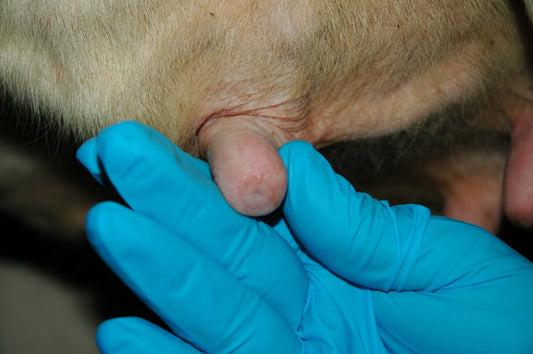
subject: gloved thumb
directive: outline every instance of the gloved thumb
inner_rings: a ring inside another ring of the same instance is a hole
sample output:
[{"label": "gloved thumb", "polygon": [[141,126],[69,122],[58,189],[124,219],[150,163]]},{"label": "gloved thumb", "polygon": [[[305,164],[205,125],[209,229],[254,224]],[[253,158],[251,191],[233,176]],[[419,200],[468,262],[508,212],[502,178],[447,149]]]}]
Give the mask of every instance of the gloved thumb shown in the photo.
[{"label": "gloved thumb", "polygon": [[356,192],[349,182],[335,173],[329,163],[310,144],[299,141],[284,144],[279,153],[287,167],[288,177],[288,190],[283,210],[287,222],[297,238],[309,252],[331,270],[346,279],[365,287],[388,291],[392,288],[401,269],[407,266],[405,257],[410,251],[416,250],[414,243],[421,242],[421,236],[425,231],[430,215],[429,210],[421,206],[411,205],[400,208],[391,208],[387,202],[380,202],[363,193]]}]

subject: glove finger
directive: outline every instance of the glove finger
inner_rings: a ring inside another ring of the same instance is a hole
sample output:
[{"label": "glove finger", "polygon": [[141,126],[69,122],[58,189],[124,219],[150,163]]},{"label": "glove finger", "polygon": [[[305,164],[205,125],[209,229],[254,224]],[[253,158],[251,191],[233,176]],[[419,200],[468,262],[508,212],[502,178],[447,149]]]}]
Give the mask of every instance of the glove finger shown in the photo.
[{"label": "glove finger", "polygon": [[386,202],[380,202],[365,194],[356,192],[347,180],[335,174],[327,161],[307,143],[295,142],[283,146],[280,153],[287,166],[289,183],[283,211],[289,225],[297,238],[311,254],[340,276],[364,287],[382,290],[416,290],[433,291],[445,288],[469,287],[475,284],[492,284],[504,276],[520,280],[531,279],[531,263],[495,237],[480,228],[446,218],[432,217],[426,208],[416,205],[406,205],[391,208]]},{"label": "glove finger", "polygon": [[428,211],[424,208],[405,209],[400,216],[385,203],[380,202],[365,194],[356,192],[347,180],[335,173],[325,158],[320,155],[311,145],[304,142],[291,142],[280,148],[280,154],[287,167],[288,175],[288,190],[283,209],[285,217],[295,236],[311,254],[340,276],[362,286],[374,289],[390,290],[401,265],[401,257],[425,228],[429,215]]},{"label": "glove finger", "polygon": [[87,217],[87,231],[90,242],[102,258],[115,272],[140,298],[149,307],[162,318],[177,335],[201,350],[209,352],[299,352],[300,345],[293,331],[279,314],[256,293],[232,276],[223,268],[189,243],[155,222],[124,207],[107,201],[92,208]]},{"label": "glove finger", "polygon": [[84,143],[78,150],[76,154],[77,159],[82,163],[85,167],[98,182],[103,185],[106,185],[105,178],[102,174],[100,169],[98,157],[97,152],[97,138],[91,138]]},{"label": "glove finger", "polygon": [[106,321],[99,326],[96,335],[96,341],[100,352],[104,354],[109,353],[117,354],[148,353],[152,352],[163,353],[169,353],[200,354],[201,352],[188,343],[152,323],[140,318],[129,317],[127,318],[119,318]]},{"label": "glove finger", "polygon": [[[91,155],[82,149],[83,162],[88,160],[89,170],[96,176],[105,174],[125,201],[135,210],[159,222],[175,232],[227,269],[235,276],[260,294],[296,328],[299,323],[307,291],[307,276],[302,266],[292,250],[268,225],[238,214],[229,206],[212,180],[206,163],[194,158],[180,150],[166,138],[152,129],[135,122],[126,122],[106,129],[97,137],[97,150],[90,145]],[[96,153],[98,164],[94,163]],[[286,289],[293,289],[290,294]]]}]

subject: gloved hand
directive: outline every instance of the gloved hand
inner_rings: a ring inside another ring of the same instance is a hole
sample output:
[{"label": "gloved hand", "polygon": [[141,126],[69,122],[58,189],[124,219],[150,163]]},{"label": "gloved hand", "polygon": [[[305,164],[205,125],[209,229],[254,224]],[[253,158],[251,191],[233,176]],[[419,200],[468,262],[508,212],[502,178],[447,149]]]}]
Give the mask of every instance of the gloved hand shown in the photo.
[{"label": "gloved hand", "polygon": [[259,220],[239,215],[228,206],[210,176],[208,165],[182,152],[160,134],[140,124],[128,122],[108,128],[80,148],[78,158],[101,183],[113,185],[130,208],[109,202],[96,205],[87,216],[87,234],[98,253],[130,288],[167,323],[173,334],[139,318],[121,318],[103,322],[97,333],[97,342],[102,352],[123,353],[137,352],[172,353],[227,352],[264,353],[447,352],[532,352],[533,345],[533,264],[481,228],[440,217],[431,217],[427,209],[416,205],[392,207],[355,191],[347,181],[334,173],[328,163],[306,142],[289,142],[279,151],[288,169],[289,184],[282,214]]}]

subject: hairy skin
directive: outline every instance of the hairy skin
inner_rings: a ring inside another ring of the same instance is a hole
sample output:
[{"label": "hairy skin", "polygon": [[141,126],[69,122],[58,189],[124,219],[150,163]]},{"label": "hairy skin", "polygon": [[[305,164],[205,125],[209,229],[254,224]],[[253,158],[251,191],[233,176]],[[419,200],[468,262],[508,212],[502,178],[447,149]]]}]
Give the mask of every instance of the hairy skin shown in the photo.
[{"label": "hairy skin", "polygon": [[[502,0],[458,0],[452,1],[402,0],[324,1],[310,0],[288,1],[130,1],[4,0],[0,5],[0,81],[17,101],[30,103],[35,111],[50,114],[83,137],[94,135],[103,127],[128,118],[144,122],[163,132],[183,148],[210,161],[215,179],[229,202],[237,211],[250,215],[263,215],[277,207],[285,193],[284,170],[275,151],[287,140],[304,139],[320,147],[347,140],[373,138],[420,125],[429,116],[447,120],[451,109],[462,113],[449,126],[459,134],[466,128],[475,135],[476,130],[507,134],[530,121],[528,94],[531,90],[531,78],[524,39],[513,3]],[[520,202],[515,214],[525,211],[519,219],[526,224],[533,220],[532,197]],[[524,183],[522,168],[511,162],[509,179]],[[518,144],[516,161],[526,161],[524,147],[531,142],[525,133],[524,143]],[[453,178],[440,178],[445,182],[442,190],[452,190]],[[515,197],[504,199],[507,210],[513,210]],[[496,202],[486,213],[490,214],[502,207]],[[501,180],[500,169],[495,175],[488,173],[490,179]],[[501,183],[490,192],[501,195]],[[511,195],[519,194],[514,187],[506,187]]]},{"label": "hairy skin", "polygon": [[[100,128],[127,118],[143,120],[172,135],[181,145],[194,144],[193,134],[204,119],[245,113],[266,118],[297,120],[314,142],[324,143],[392,131],[423,117],[429,112],[494,83],[506,84],[523,72],[523,53],[510,9],[504,1],[462,1],[435,2],[429,7],[427,1],[365,1],[349,2],[297,1],[245,1],[232,3],[175,1],[123,2],[97,1],[92,2],[40,1],[3,1],[1,11],[1,71],[3,82],[15,96],[33,103],[35,108],[59,115],[83,134],[93,135]],[[344,123],[346,130],[331,126],[331,120]],[[384,117],[373,117],[375,110],[384,113]]]}]

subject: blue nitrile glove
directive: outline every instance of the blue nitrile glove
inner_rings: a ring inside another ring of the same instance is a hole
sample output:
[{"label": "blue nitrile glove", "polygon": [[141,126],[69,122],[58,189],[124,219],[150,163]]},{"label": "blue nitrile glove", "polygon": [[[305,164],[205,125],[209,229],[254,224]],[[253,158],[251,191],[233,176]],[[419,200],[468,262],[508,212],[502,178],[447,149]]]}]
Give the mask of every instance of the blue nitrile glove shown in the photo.
[{"label": "blue nitrile glove", "polygon": [[513,353],[533,351],[533,265],[495,237],[474,226],[430,215],[426,208],[414,205],[393,207],[356,192],[310,145],[300,142],[289,143],[279,150],[288,168],[289,188],[283,211],[286,220],[269,220],[274,226],[238,214],[229,207],[210,178],[207,164],[182,152],[160,134],[137,123],[123,123],[107,129],[80,149],[78,157],[99,180],[112,184],[133,210],[110,202],[94,206],[87,218],[87,230],[91,242],[102,257],[133,291],[169,325],[171,333],[139,318],[120,318],[103,323],[97,334],[98,345],[103,352],[197,353],[201,352],[288,353],[422,352]]}]

